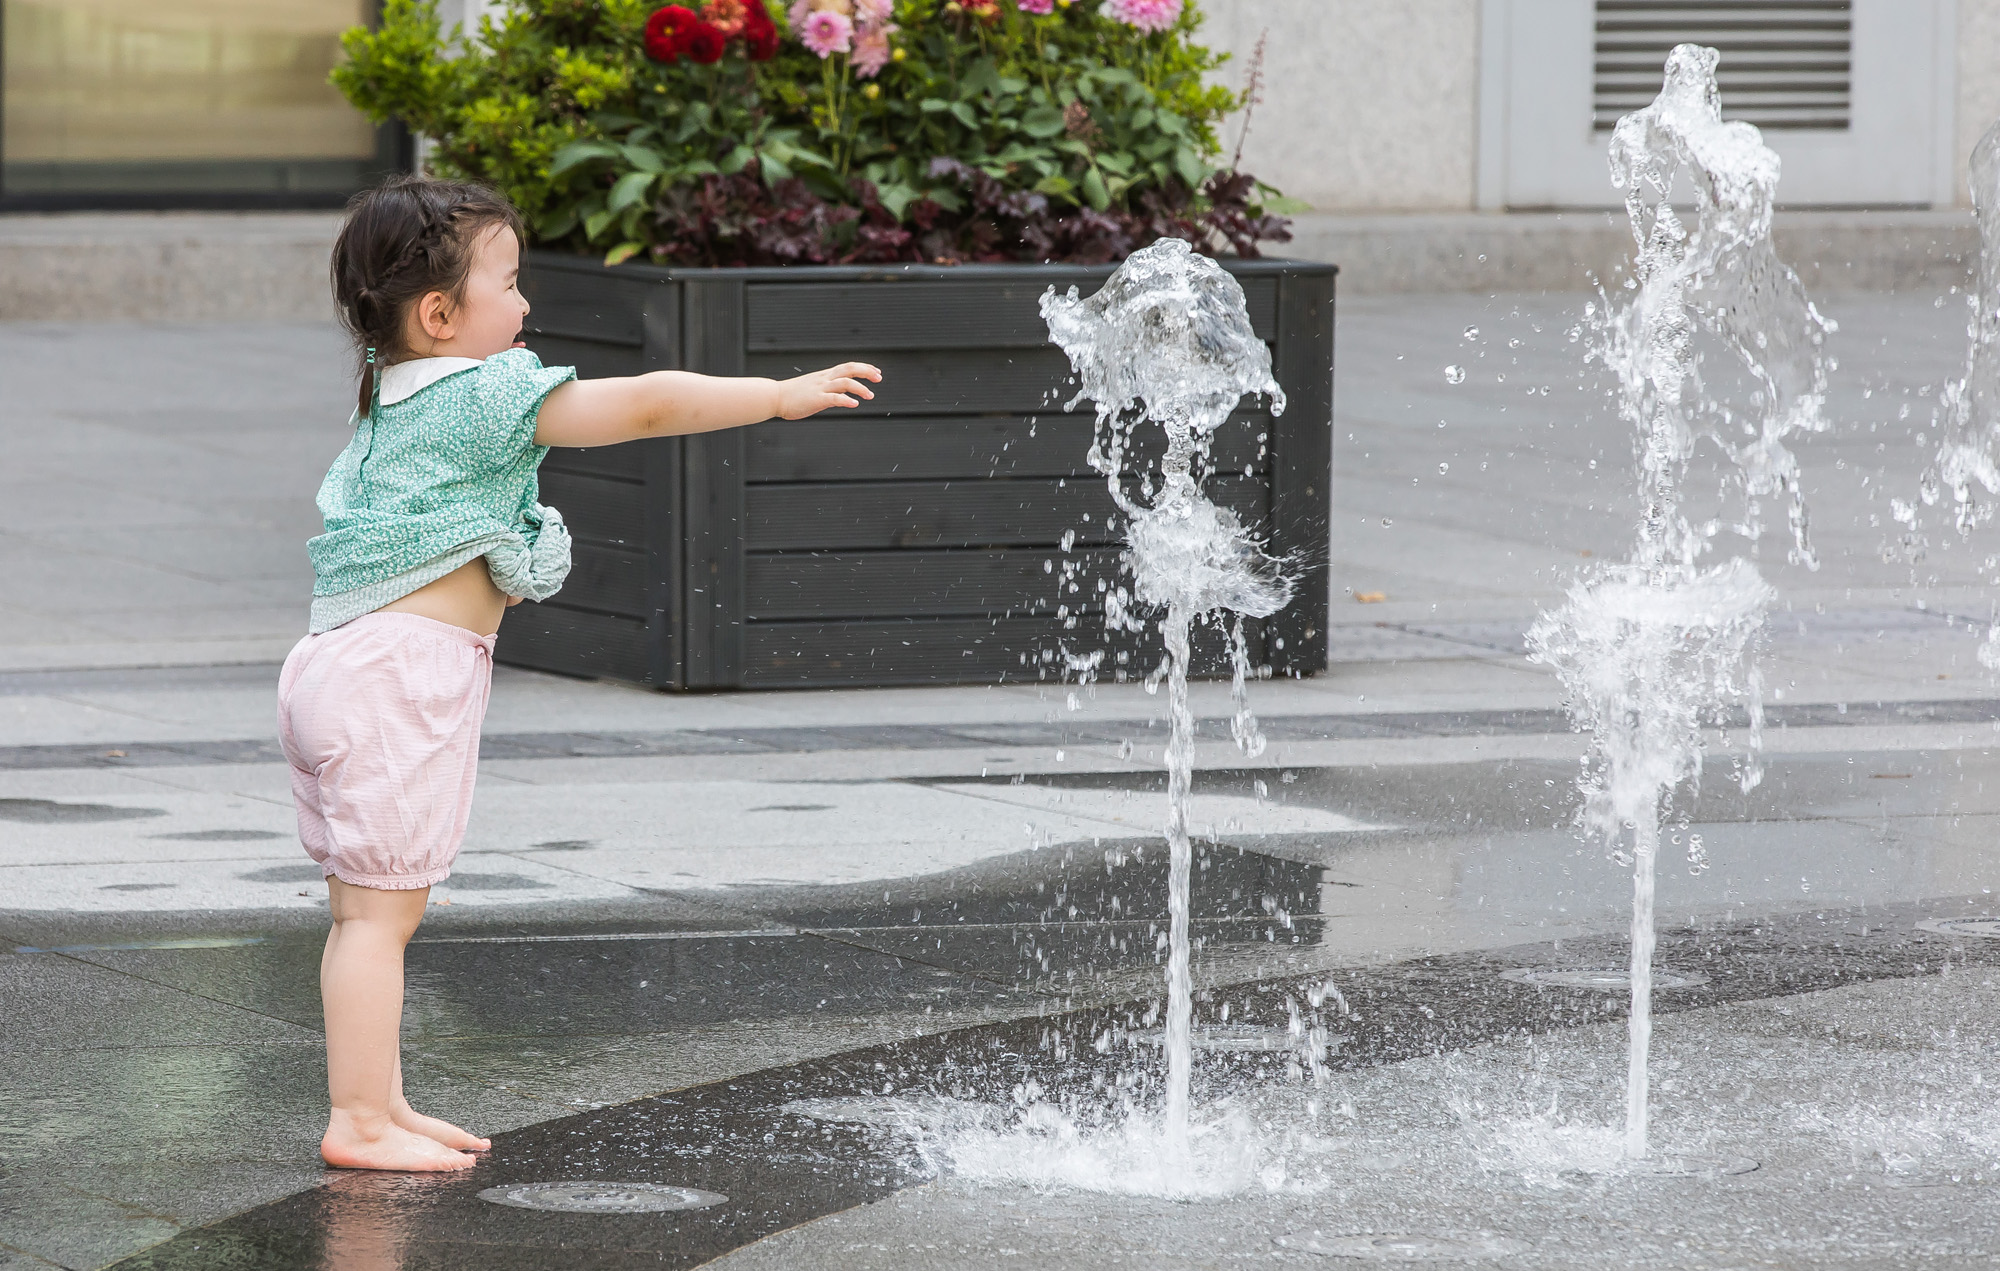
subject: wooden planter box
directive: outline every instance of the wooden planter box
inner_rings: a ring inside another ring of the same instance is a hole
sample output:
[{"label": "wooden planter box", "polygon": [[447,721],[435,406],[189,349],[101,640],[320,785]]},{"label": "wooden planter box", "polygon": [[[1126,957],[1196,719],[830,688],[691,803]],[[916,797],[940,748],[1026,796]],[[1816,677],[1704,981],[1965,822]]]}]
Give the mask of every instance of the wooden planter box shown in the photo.
[{"label": "wooden planter box", "polygon": [[[1066,356],[1049,343],[1037,306],[1046,287],[1096,289],[1111,268],[1014,265],[677,270],[530,253],[524,274],[530,346],[550,365],[574,364],[585,378],[667,369],[783,377],[850,357],[882,366],[886,383],[862,409],[699,436],[550,453],[541,473],[542,500],[562,510],[576,541],[574,572],[556,598],[510,610],[498,643],[502,663],[681,689],[1005,682],[1055,677],[1062,646],[1080,652],[1106,647],[1095,580],[1116,577],[1122,529],[1103,481],[1085,462],[1094,423],[1089,405],[1062,411],[1073,390]],[[1325,667],[1334,266],[1285,261],[1231,261],[1291,402],[1282,418],[1247,409],[1217,436],[1211,496],[1238,509],[1296,563],[1301,592],[1287,611],[1253,628],[1252,658],[1283,674],[1309,674]],[[1114,647],[1103,674],[1144,674],[1160,652],[1134,638]],[[1065,560],[1081,561],[1078,590],[1057,594]],[[1203,668],[1215,671],[1221,642],[1209,634]],[[1055,612],[1065,603],[1082,618],[1069,630]]]}]

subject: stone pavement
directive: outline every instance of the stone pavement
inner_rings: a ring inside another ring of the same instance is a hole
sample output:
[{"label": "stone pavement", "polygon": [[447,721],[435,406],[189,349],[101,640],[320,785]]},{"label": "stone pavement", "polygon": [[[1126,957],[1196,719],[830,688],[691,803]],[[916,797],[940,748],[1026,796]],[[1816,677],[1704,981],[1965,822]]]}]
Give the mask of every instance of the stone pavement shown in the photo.
[{"label": "stone pavement", "polygon": [[[1271,746],[1253,762],[1228,743],[1224,686],[1200,685],[1197,906],[1210,1167],[1193,1201],[1105,1194],[1130,1163],[1104,1135],[1069,1136],[1124,1091],[1144,1102],[1165,884],[1158,840],[1160,703],[1136,685],[983,687],[676,696],[501,670],[467,849],[412,950],[407,1065],[422,1101],[501,1136],[489,1160],[461,1180],[374,1179],[323,1171],[313,1157],[323,1093],[315,972],[324,893],[292,837],[285,773],[270,744],[275,665],[303,622],[312,487],[342,438],[348,378],[339,341],[326,327],[0,327],[0,548],[13,584],[0,632],[0,1266],[684,1266],[717,1256],[757,1266],[1223,1266],[1247,1258],[1317,1266],[1342,1237],[1411,1233],[1520,1266],[1981,1266],[2000,1250],[1991,1217],[1990,943],[1920,932],[1918,920],[1981,912],[1994,881],[1996,695],[1972,655],[1992,609],[1978,574],[1991,534],[1963,546],[1936,527],[1920,560],[1889,513],[1929,454],[1934,393],[1961,358],[1963,310],[1922,297],[1839,296],[1837,434],[1802,445],[1823,567],[1805,571],[1767,539],[1760,563],[1782,594],[1769,656],[1770,776],[1746,797],[1719,758],[1689,816],[1713,867],[1662,871],[1666,964],[1707,981],[1663,996],[1658,1107],[1670,1145],[1763,1161],[1756,1174],[1650,1181],[1592,1175],[1617,1116],[1619,1002],[1500,979],[1512,967],[1618,965],[1626,876],[1566,828],[1578,754],[1549,678],[1523,659],[1519,633],[1578,566],[1622,550],[1632,518],[1629,442],[1567,335],[1588,296],[1364,298],[1340,319],[1332,669],[1253,689]],[[563,1216],[479,1201],[487,1186],[567,1179],[670,1183],[728,1194],[729,1203],[683,1214]],[[1336,1036],[1325,1079],[1301,1084],[1266,1041],[1296,1007]]]}]

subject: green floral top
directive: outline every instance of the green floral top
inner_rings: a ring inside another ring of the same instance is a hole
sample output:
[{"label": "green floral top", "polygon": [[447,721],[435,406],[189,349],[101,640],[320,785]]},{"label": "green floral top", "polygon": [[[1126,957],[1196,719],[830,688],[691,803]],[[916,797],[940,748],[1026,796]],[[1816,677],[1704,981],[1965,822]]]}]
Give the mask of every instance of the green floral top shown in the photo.
[{"label": "green floral top", "polygon": [[326,531],[308,542],[316,577],[311,632],[324,632],[394,601],[482,555],[497,586],[508,595],[540,600],[556,592],[569,568],[569,538],[559,513],[539,505],[537,470],[548,449],[533,442],[541,402],[554,388],[576,377],[573,367],[544,368],[534,352],[512,348],[484,360],[426,357],[383,369],[376,404],[329,471],[317,496]]}]

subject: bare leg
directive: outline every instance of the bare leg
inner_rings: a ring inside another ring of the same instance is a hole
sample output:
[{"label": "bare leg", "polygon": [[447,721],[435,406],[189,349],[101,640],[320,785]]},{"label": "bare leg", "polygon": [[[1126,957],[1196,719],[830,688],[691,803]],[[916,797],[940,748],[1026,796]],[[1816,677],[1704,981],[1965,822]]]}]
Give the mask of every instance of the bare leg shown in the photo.
[{"label": "bare leg", "polygon": [[404,1097],[400,1061],[398,1057],[393,1080],[391,1114],[395,1124],[409,1131],[426,1136],[448,1147],[468,1151],[485,1150],[491,1147],[491,1140],[476,1136],[448,1122],[416,1112]]},{"label": "bare leg", "polygon": [[475,1159],[398,1124],[392,1113],[398,1100],[399,1036],[403,999],[403,954],[427,903],[428,890],[388,891],[353,886],[328,877],[333,924],[323,958],[321,979],[327,1039],[329,1092],[332,1108],[321,1154],[329,1164],[343,1167],[394,1170],[449,1170],[470,1167]]}]

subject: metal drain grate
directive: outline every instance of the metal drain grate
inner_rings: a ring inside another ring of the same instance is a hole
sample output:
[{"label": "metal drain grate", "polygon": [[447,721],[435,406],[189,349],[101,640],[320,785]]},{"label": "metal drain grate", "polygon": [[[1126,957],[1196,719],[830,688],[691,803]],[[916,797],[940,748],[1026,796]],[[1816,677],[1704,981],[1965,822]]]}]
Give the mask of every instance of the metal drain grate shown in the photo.
[{"label": "metal drain grate", "polygon": [[708,1208],[726,1202],[727,1196],[697,1189],[649,1183],[576,1181],[510,1184],[489,1188],[477,1193],[482,1200],[501,1205],[555,1212],[594,1214],[670,1212]]},{"label": "metal drain grate", "polygon": [[1915,926],[1920,930],[1949,936],[1994,939],[2000,939],[2000,917],[1990,916],[1975,916],[1959,918],[1929,919],[1919,921]]},{"label": "metal drain grate", "polygon": [[1466,1261],[1508,1257],[1528,1252],[1531,1247],[1525,1242],[1485,1232],[1468,1236],[1447,1236],[1404,1234],[1325,1234],[1314,1231],[1288,1234],[1277,1238],[1275,1243],[1285,1249],[1342,1258],[1394,1262],[1439,1261]]},{"label": "metal drain grate", "polygon": [[[1623,969],[1549,969],[1517,968],[1500,972],[1502,979],[1539,988],[1571,988],[1623,993],[1631,990],[1630,971]],[[1698,973],[1678,973],[1656,969],[1653,974],[1653,989],[1666,990],[1696,987],[1707,984],[1709,978]]]}]

